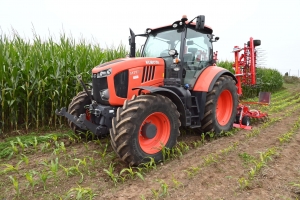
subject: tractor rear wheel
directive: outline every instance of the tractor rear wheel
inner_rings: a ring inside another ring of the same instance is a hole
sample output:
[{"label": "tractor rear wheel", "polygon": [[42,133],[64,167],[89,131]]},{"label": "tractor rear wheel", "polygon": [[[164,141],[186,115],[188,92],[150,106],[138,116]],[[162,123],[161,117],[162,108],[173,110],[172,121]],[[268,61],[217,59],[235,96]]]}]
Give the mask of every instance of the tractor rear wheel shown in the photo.
[{"label": "tractor rear wheel", "polygon": [[[82,114],[86,114],[86,118],[89,120],[90,120],[90,116],[86,108],[85,110],[84,106],[92,104],[90,99],[85,91],[81,91],[74,97],[73,98],[70,104],[69,103],[68,111],[70,114],[79,117],[81,113]],[[71,128],[74,132],[76,134],[78,134],[86,132],[87,130],[80,129],[79,127],[78,127],[72,122],[68,120],[68,123]],[[87,91],[90,92],[92,91]]]},{"label": "tractor rear wheel", "polygon": [[163,160],[162,148],[171,148],[177,143],[177,138],[180,134],[179,129],[180,124],[179,117],[179,112],[178,112],[175,104],[168,98],[164,96],[155,94],[148,94],[146,95],[135,96],[130,100],[125,100],[123,107],[118,108],[116,115],[112,120],[112,127],[110,131],[111,141],[112,147],[120,158],[132,166],[136,166],[142,163],[150,161],[152,157],[156,163]]},{"label": "tractor rear wheel", "polygon": [[235,85],[235,82],[232,77],[225,75],[221,75],[223,76],[219,77],[214,85],[213,89],[209,92],[207,94],[205,109],[205,113],[203,118],[201,122],[202,126],[201,129],[205,132],[214,132],[219,135],[221,131],[226,131],[230,130],[233,126],[234,121],[236,120],[236,116],[238,103],[237,89]]}]

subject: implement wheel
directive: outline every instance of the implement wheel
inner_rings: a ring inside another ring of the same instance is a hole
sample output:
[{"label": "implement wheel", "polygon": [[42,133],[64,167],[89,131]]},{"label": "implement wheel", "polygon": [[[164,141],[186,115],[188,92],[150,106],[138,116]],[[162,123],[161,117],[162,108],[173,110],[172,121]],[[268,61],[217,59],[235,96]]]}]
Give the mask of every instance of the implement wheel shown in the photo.
[{"label": "implement wheel", "polygon": [[[70,114],[79,117],[81,113],[82,114],[86,114],[87,121],[88,120],[90,120],[90,115],[84,107],[84,106],[92,104],[91,103],[91,101],[85,91],[81,91],[74,97],[73,98],[70,104],[69,103],[68,111]],[[79,129],[81,128],[78,127],[72,122],[68,120],[68,123],[71,128],[74,132],[76,134],[84,133],[88,130]],[[92,91],[87,91],[90,92]]]},{"label": "implement wheel", "polygon": [[110,131],[112,147],[121,159],[132,166],[136,166],[142,163],[147,162],[153,157],[155,162],[161,161],[163,160],[162,147],[171,148],[176,144],[177,138],[180,134],[179,129],[180,124],[179,117],[179,113],[174,103],[168,98],[164,96],[151,94],[153,95],[145,95],[135,96],[130,100],[125,100],[123,107],[118,108],[116,115],[112,120],[112,127]]},{"label": "implement wheel", "polygon": [[226,131],[230,130],[233,126],[233,124],[236,119],[236,117],[238,102],[237,90],[235,85],[235,81],[230,76],[224,75],[219,77],[214,85],[212,91],[208,92],[207,95],[205,109],[205,113],[203,118],[201,122],[202,126],[202,130],[205,132],[214,132],[218,134],[222,131]]}]

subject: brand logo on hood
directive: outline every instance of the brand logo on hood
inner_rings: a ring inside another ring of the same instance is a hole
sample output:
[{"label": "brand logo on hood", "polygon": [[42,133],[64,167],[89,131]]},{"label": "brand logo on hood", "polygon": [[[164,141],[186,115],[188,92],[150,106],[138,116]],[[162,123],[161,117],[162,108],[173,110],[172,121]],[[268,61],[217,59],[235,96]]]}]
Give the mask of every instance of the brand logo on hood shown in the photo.
[{"label": "brand logo on hood", "polygon": [[148,60],[150,61],[146,61],[147,66],[148,65],[159,64],[159,61],[155,60]]}]

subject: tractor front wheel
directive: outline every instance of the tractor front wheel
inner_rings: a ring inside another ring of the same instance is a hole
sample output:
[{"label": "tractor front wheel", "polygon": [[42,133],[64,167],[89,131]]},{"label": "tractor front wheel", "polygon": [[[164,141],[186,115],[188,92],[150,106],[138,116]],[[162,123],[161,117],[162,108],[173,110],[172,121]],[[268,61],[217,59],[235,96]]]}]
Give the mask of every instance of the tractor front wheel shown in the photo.
[{"label": "tractor front wheel", "polygon": [[136,166],[141,163],[148,162],[152,157],[156,163],[163,160],[162,148],[171,148],[177,143],[177,138],[180,134],[179,129],[180,124],[179,117],[179,113],[174,103],[167,97],[160,95],[154,95],[148,95],[133,96],[131,100],[125,100],[123,107],[118,108],[116,115],[112,120],[112,127],[110,131],[111,141],[112,146],[115,151],[122,160],[128,163],[132,166]]},{"label": "tractor front wheel", "polygon": [[209,92],[207,94],[205,109],[205,113],[203,118],[201,122],[202,126],[201,129],[205,132],[214,132],[218,134],[222,131],[226,131],[230,130],[233,126],[234,121],[236,120],[236,116],[238,103],[237,89],[235,85],[235,82],[232,77],[226,75],[222,75],[224,76],[219,77],[214,85],[213,89]]},{"label": "tractor front wheel", "polygon": [[[69,105],[68,109],[68,113],[77,117],[79,117],[81,113],[82,114],[86,114],[86,117],[89,121],[90,119],[90,115],[84,107],[84,106],[92,104],[90,99],[85,91],[81,91],[74,97]],[[78,127],[72,122],[68,120],[68,123],[70,127],[74,132],[76,134],[78,134],[86,132],[86,130],[83,130]],[[87,91],[90,92],[92,91]]]}]

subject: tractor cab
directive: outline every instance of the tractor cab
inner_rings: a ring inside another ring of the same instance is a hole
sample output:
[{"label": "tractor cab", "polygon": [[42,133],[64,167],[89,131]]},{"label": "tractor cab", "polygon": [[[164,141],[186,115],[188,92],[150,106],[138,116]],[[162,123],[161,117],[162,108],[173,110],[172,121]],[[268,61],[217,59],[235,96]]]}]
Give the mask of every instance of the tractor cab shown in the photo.
[{"label": "tractor cab", "polygon": [[189,23],[185,15],[181,20],[175,22],[171,25],[154,29],[147,29],[146,31],[147,39],[142,50],[142,57],[154,57],[163,58],[165,62],[165,79],[175,79],[178,81],[170,81],[180,85],[189,85],[189,88],[193,88],[199,75],[203,69],[214,64],[215,60],[213,58],[213,49],[212,45],[213,39],[212,29],[204,25],[204,16],[200,16],[196,17],[197,21],[195,24],[192,19]]}]

